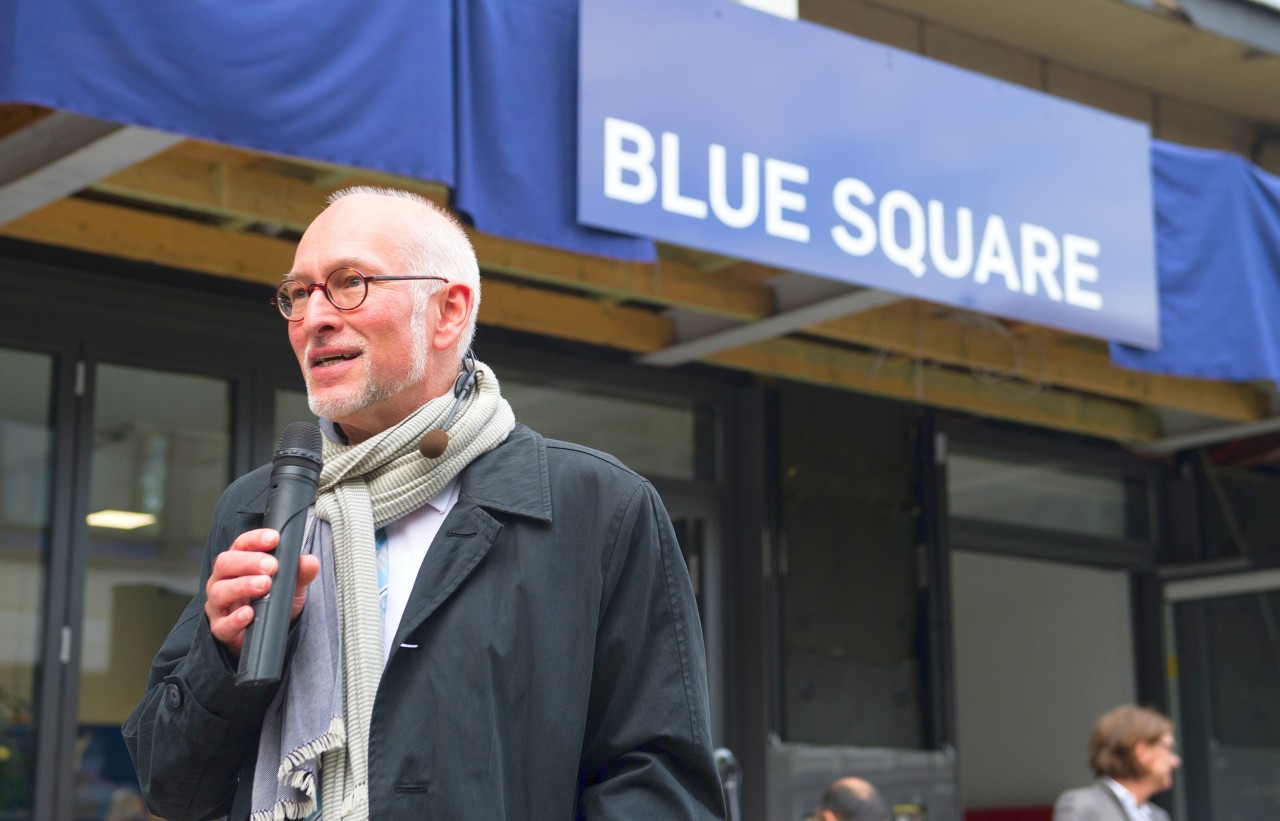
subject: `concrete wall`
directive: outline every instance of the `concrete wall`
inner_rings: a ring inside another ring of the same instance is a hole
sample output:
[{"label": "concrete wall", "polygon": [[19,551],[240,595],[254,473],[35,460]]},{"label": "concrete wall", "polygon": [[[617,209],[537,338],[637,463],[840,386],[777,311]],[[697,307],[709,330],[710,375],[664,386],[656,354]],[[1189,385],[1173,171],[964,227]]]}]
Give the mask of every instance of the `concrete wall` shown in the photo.
[{"label": "concrete wall", "polygon": [[1122,571],[1103,570],[1058,563],[957,551],[952,553],[959,764],[961,796],[966,808],[980,808],[1049,805],[1063,789],[1087,783],[1093,777],[1085,764],[1088,736],[1097,717],[1112,707],[1134,699],[1133,651],[1127,575]]}]

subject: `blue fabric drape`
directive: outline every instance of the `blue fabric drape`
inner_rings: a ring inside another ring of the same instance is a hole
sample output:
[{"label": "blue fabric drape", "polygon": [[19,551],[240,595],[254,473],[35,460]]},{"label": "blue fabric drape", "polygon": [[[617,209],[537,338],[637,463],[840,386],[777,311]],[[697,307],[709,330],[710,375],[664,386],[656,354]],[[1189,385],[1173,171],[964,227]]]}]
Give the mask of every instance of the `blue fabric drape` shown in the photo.
[{"label": "blue fabric drape", "polygon": [[458,0],[458,112],[464,127],[458,131],[458,180],[453,205],[473,218],[476,226],[502,225],[504,237],[569,248],[579,252],[652,262],[657,256],[653,240],[628,237],[579,225],[576,218],[578,0]]},{"label": "blue fabric drape", "polygon": [[575,215],[577,0],[394,0],[372,3],[357,0],[11,0],[0,5],[0,100],[32,103],[121,123],[153,127],[228,144],[443,182],[453,188],[456,206],[488,233],[582,252],[638,260],[655,259],[653,242],[578,226]]},{"label": "blue fabric drape", "polygon": [[1112,343],[1111,360],[1122,367],[1158,373],[1239,381],[1280,380],[1280,180],[1234,154],[1152,141],[1152,158],[1161,336],[1160,350],[1148,351]]},{"label": "blue fabric drape", "polygon": [[154,127],[230,144],[446,182],[454,182],[452,9],[449,0],[392,0],[376,3],[345,0],[10,0],[0,12],[0,31],[8,40],[7,60],[0,62],[0,99],[32,103],[122,123]]}]

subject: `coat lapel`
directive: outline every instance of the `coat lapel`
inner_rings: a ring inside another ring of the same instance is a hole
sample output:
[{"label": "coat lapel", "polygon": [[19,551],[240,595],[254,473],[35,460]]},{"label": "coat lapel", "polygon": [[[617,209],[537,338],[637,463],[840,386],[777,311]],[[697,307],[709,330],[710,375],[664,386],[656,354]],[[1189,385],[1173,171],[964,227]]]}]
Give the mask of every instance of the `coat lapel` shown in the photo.
[{"label": "coat lapel", "polygon": [[517,425],[505,442],[474,460],[460,475],[459,497],[424,558],[396,635],[393,648],[397,646],[459,588],[488,552],[503,526],[489,511],[521,516],[547,522],[552,519],[545,444],[541,437],[523,425]]},{"label": "coat lapel", "polygon": [[487,512],[468,499],[461,496],[444,522],[423,561],[399,625],[393,647],[397,646],[424,621],[456,590],[486,555],[502,525]]}]

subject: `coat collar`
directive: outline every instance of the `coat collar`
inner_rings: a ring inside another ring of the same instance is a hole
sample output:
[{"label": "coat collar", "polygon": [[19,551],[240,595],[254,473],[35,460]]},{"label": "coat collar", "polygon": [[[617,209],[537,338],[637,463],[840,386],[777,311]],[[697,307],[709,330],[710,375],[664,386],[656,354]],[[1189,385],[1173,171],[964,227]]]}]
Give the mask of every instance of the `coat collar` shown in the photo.
[{"label": "coat collar", "polygon": [[460,475],[460,498],[467,498],[480,507],[526,517],[549,523],[552,519],[552,508],[545,439],[525,425],[517,423],[505,441],[492,450],[476,458]]}]

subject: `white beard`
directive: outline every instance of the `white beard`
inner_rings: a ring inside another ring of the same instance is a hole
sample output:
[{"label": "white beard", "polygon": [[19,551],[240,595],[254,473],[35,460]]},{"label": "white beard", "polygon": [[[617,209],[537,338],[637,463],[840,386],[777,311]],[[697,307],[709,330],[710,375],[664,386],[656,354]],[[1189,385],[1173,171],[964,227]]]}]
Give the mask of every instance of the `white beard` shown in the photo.
[{"label": "white beard", "polygon": [[[332,389],[324,396],[318,396],[312,390],[310,378],[306,380],[309,409],[321,419],[337,420],[351,416],[414,386],[424,378],[428,364],[428,345],[426,323],[426,310],[428,299],[418,299],[415,294],[414,305],[410,320],[412,333],[411,368],[399,379],[393,382],[376,379],[373,373],[373,361],[368,355],[368,345],[363,339],[350,344],[361,352],[359,358],[363,371],[363,378],[360,383],[339,389]],[[309,378],[311,366],[307,366]]]}]

